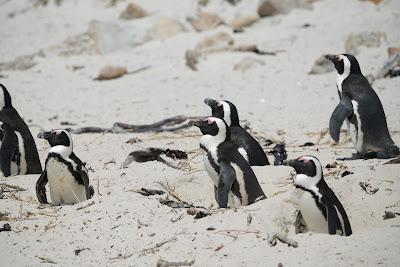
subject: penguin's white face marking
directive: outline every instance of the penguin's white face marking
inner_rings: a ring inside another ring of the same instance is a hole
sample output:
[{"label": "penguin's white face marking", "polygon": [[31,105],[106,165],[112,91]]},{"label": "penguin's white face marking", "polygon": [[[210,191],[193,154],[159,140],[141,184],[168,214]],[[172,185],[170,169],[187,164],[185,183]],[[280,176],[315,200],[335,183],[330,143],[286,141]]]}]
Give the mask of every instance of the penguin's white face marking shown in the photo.
[{"label": "penguin's white face marking", "polygon": [[226,133],[227,129],[225,124],[221,119],[213,117],[209,117],[203,121],[210,125],[211,125],[215,122],[218,128],[218,132],[216,135],[206,134],[202,136],[200,140],[200,144],[209,150],[211,150],[211,148],[216,148],[221,143],[225,141],[226,137]]},{"label": "penguin's white face marking", "polygon": [[248,155],[245,149],[241,147],[239,149],[238,147],[238,152],[244,157],[247,162],[249,162]]},{"label": "penguin's white face marking", "polygon": [[[297,159],[297,161],[299,161],[305,166],[310,166],[311,168],[312,163],[314,163],[315,169],[315,174],[314,176],[310,176],[301,173],[296,175],[294,178],[294,184],[314,191],[316,188],[316,186],[321,179],[322,177],[322,168],[320,163],[319,160],[314,157],[308,156],[303,156]],[[315,191],[318,192],[318,189]]]},{"label": "penguin's white face marking", "polygon": [[342,94],[342,84],[345,79],[349,76],[351,67],[351,64],[347,56],[343,55],[339,55],[337,56],[339,60],[339,61],[343,61],[343,67],[344,65],[343,73],[341,74],[338,73],[337,76],[337,87],[340,93],[341,96]]},{"label": "penguin's white face marking", "polygon": [[227,102],[223,101],[219,101],[219,103],[221,103],[223,107],[224,115],[224,119],[227,125],[230,127],[232,122],[231,121],[231,110],[230,106]]},{"label": "penguin's white face marking", "polygon": [[16,136],[17,134],[18,143],[18,147],[20,154],[20,159],[19,172],[17,172],[21,175],[23,175],[27,173],[27,164],[25,156],[25,151],[24,142],[21,134],[17,131],[15,131]]}]

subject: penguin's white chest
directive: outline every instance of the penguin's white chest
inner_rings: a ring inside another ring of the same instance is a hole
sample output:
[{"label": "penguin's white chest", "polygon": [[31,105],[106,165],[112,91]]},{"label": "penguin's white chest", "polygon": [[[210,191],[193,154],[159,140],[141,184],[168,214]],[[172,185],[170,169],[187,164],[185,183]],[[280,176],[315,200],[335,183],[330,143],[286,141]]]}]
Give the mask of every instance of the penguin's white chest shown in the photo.
[{"label": "penguin's white chest", "polygon": [[327,221],[321,212],[318,208],[314,199],[311,193],[304,191],[300,189],[295,189],[301,192],[297,192],[298,194],[299,207],[307,226],[310,231],[320,233],[328,233],[328,225]]},{"label": "penguin's white chest", "polygon": [[77,183],[73,175],[68,169],[68,166],[54,158],[50,158],[46,165],[47,176],[50,189],[50,194],[53,205],[61,205],[65,204],[70,205],[78,203],[86,200],[86,191],[84,186]]}]

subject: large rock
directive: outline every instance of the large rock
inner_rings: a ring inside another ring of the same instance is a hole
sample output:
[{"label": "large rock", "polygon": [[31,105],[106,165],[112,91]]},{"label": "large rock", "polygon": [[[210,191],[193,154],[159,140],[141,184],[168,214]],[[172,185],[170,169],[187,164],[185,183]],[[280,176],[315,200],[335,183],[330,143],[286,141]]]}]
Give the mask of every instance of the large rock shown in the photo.
[{"label": "large rock", "polygon": [[223,32],[219,32],[219,33],[214,34],[205,38],[200,42],[196,45],[195,50],[200,52],[204,52],[225,50],[232,46],[234,43],[234,39],[227,33]]},{"label": "large rock", "polygon": [[200,12],[197,16],[196,18],[189,18],[188,20],[191,24],[195,30],[200,32],[212,29],[220,25],[224,24],[224,22],[218,15],[211,13],[204,12]]},{"label": "large rock", "polygon": [[312,3],[313,3],[320,0],[261,0],[259,3],[257,11],[260,17],[270,16],[278,14],[284,14],[289,12],[294,9],[299,8],[308,8],[308,9],[312,8]]},{"label": "large rock", "polygon": [[247,15],[249,16],[244,16],[236,18],[232,21],[231,20],[230,26],[235,30],[239,30],[250,26],[256,22],[260,19],[260,17],[255,15]]},{"label": "large rock", "polygon": [[121,13],[120,18],[123,19],[128,20],[132,19],[141,18],[148,16],[149,14],[148,12],[138,5],[134,3],[129,3],[131,4],[128,4],[125,10]]},{"label": "large rock", "polygon": [[154,40],[162,40],[173,36],[185,30],[181,23],[173,19],[166,17],[146,17],[146,18],[129,21],[112,22],[98,21],[93,21],[90,23],[88,32],[90,37],[94,40],[95,48],[98,53],[106,53],[126,47],[139,45],[147,41]]},{"label": "large rock", "polygon": [[355,55],[358,54],[361,46],[368,47],[380,47],[380,46],[382,42],[386,42],[386,34],[383,32],[372,32],[364,31],[366,32],[356,33],[358,34],[352,33],[349,35],[345,44],[345,47],[346,53]]}]

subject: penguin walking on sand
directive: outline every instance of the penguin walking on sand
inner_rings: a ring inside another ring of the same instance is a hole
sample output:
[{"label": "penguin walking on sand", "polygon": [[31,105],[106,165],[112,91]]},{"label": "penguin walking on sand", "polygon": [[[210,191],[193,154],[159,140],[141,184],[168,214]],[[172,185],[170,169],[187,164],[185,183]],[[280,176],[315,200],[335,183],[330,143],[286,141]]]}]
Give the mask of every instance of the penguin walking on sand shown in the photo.
[{"label": "penguin walking on sand", "polygon": [[27,125],[12,105],[11,97],[5,86],[0,84],[1,89],[0,94],[0,120],[2,123],[2,130],[3,136],[0,149],[0,163],[1,173],[6,177],[12,175],[37,174],[41,173],[42,169],[36,145],[32,135]]},{"label": "penguin walking on sand", "polygon": [[308,229],[314,232],[323,233],[328,233],[332,235],[337,234],[347,236],[352,234],[350,223],[346,213],[341,203],[332,190],[328,186],[323,177],[322,167],[318,159],[312,156],[303,156],[296,159],[285,161],[285,165],[293,167],[297,173],[294,177],[294,184],[297,189],[299,205],[301,214]]},{"label": "penguin walking on sand", "polygon": [[237,147],[230,142],[230,129],[222,119],[210,117],[206,119],[193,122],[191,123],[200,129],[203,135],[200,140],[200,146],[206,153],[204,159],[204,163],[206,170],[214,183],[215,194],[216,200],[220,208],[237,208],[240,206],[246,206],[266,198],[265,194],[261,188],[255,175],[246,159],[240,154]]},{"label": "penguin walking on sand", "polygon": [[347,123],[351,137],[357,153],[353,158],[391,158],[400,155],[400,150],[394,143],[389,133],[384,110],[378,96],[365,77],[362,75],[358,61],[354,56],[347,54],[339,55],[326,55],[326,58],[333,62],[337,71],[337,86],[340,102],[333,112],[330,119],[329,126],[330,135],[336,143],[339,141],[340,129],[344,121]]},{"label": "penguin walking on sand", "polygon": [[69,132],[65,130],[51,130],[53,131],[39,133],[37,138],[42,138],[47,140],[51,147],[45,163],[45,168],[38,180],[36,184],[36,192],[39,202],[43,204],[48,203],[47,199],[45,186],[49,182],[51,201],[53,205],[71,205],[90,199],[94,193],[93,187],[89,185],[89,180],[87,170],[84,163],[73,153],[73,145],[71,136]]},{"label": "penguin walking on sand", "polygon": [[248,162],[252,166],[262,166],[270,164],[266,155],[259,143],[243,128],[240,126],[238,113],[235,105],[229,101],[225,100],[219,101],[213,99],[207,98],[203,101],[212,108],[212,116],[218,118],[223,119],[230,128],[231,136],[230,140],[233,144],[239,148],[239,151]]}]

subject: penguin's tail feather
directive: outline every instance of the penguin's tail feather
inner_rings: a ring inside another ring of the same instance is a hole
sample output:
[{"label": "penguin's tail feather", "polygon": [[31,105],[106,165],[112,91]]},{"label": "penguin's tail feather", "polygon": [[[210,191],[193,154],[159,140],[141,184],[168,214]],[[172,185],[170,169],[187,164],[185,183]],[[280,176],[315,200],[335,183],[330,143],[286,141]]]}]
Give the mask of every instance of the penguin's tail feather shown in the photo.
[{"label": "penguin's tail feather", "polygon": [[88,188],[88,199],[92,198],[95,192],[94,189],[95,188],[91,185],[89,185]]}]

